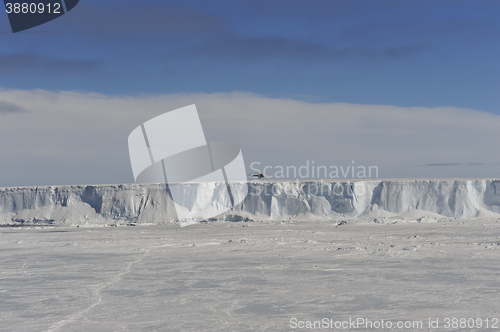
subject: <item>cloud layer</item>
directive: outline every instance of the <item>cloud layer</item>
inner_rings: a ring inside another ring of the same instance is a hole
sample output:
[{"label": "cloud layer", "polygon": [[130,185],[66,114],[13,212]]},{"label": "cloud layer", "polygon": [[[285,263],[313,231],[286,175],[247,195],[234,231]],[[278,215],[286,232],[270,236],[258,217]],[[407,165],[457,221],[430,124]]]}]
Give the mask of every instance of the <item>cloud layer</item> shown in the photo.
[{"label": "cloud layer", "polygon": [[116,183],[133,182],[128,154],[127,139],[130,132],[141,123],[167,111],[196,103],[208,141],[225,141],[237,143],[242,147],[247,168],[253,162],[259,162],[261,166],[301,166],[314,161],[315,165],[336,166],[361,165],[378,167],[380,177],[498,177],[500,158],[497,132],[500,125],[500,116],[480,111],[447,107],[433,108],[412,107],[408,108],[386,105],[363,105],[339,103],[312,103],[288,99],[274,99],[249,93],[147,95],[134,97],[72,92],[68,91],[52,92],[41,90],[0,90],[1,109],[8,110],[10,116],[1,115],[0,132],[0,186]]}]

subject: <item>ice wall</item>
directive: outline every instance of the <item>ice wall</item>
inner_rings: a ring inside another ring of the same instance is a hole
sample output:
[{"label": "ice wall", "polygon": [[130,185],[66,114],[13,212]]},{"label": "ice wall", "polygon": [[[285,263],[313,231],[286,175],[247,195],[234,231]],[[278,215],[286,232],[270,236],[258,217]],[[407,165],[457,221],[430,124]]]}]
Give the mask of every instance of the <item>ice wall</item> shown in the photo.
[{"label": "ice wall", "polygon": [[[479,211],[489,211],[500,214],[500,179],[480,179],[474,180],[460,179],[422,180],[381,180],[328,182],[324,181],[253,181],[248,183],[249,194],[243,202],[230,211],[216,218],[218,220],[287,220],[291,217],[310,220],[324,219],[357,218],[371,215],[374,211],[401,214],[415,209],[448,217],[467,218],[476,216]],[[28,223],[32,224],[90,224],[169,223],[177,221],[175,210],[169,194],[164,185],[158,184],[125,184],[115,185],[0,188],[0,224]],[[214,183],[201,183],[197,184],[186,184],[186,192],[193,206],[198,205],[197,198],[206,194],[206,187],[214,188]],[[222,186],[226,183],[215,183]]]}]

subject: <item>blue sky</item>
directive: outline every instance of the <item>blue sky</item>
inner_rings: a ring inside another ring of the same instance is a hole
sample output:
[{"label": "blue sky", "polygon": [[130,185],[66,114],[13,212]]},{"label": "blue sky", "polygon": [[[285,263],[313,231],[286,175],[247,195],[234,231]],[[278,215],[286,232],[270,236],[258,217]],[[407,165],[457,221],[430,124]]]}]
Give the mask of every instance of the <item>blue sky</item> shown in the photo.
[{"label": "blue sky", "polygon": [[4,88],[91,91],[114,94],[247,91],[271,97],[282,97],[322,102],[339,102],[409,106],[453,106],[500,112],[499,60],[500,52],[500,4],[496,1],[286,1],[111,1],[81,0],[75,11],[42,26],[16,34],[8,33],[7,16],[1,16],[0,53],[0,86]]},{"label": "blue sky", "polygon": [[[57,130],[50,133],[55,151],[43,153],[30,151],[42,141],[34,135],[0,148],[0,173],[10,175],[1,179],[0,185],[60,184],[130,182],[131,174],[126,145],[126,136],[134,127],[158,114],[196,101],[203,121],[203,108],[214,110],[216,98],[226,108],[218,115],[244,119],[254,111],[240,104],[252,96],[252,103],[268,110],[261,115],[271,120],[254,124],[253,132],[268,140],[260,143],[270,149],[256,149],[252,141],[240,141],[207,120],[207,136],[234,141],[242,146],[247,166],[253,161],[271,165],[302,164],[315,158],[324,164],[347,165],[353,160],[381,164],[381,177],[468,177],[497,176],[499,159],[491,159],[490,155],[500,155],[491,142],[499,139],[494,127],[482,132],[478,123],[473,130],[466,126],[476,113],[485,123],[497,123],[497,117],[489,118],[487,114],[500,116],[500,1],[336,1],[332,0],[240,1],[165,1],[81,0],[68,14],[41,26],[12,35],[6,14],[0,16],[0,138],[5,140],[24,131],[37,132],[35,118],[40,127],[46,121],[59,123],[61,132],[71,127],[75,142],[63,147],[67,136],[57,136]],[[309,125],[334,123],[340,118],[367,111],[384,117],[378,127],[371,127],[362,119],[355,125],[352,134],[364,138],[356,141],[350,135],[340,150],[338,141],[325,143],[332,137],[303,128],[308,133],[301,146],[287,147],[286,125],[280,126],[276,116],[295,129],[294,115],[303,120],[315,105],[333,105],[330,118],[317,118]],[[76,101],[113,109],[129,98],[143,102],[142,106],[119,113],[112,111],[100,121],[123,124],[112,139],[102,131],[103,160],[89,164],[94,151],[86,135],[96,124],[88,123],[89,128],[75,128],[73,121],[84,115],[85,110],[76,111]],[[393,138],[385,137],[392,124],[404,125],[420,112],[430,115],[413,123],[434,131],[422,134],[442,142],[439,152],[423,141],[416,128]],[[61,163],[75,148],[80,147],[81,162],[78,166]],[[37,177],[26,162],[37,157],[47,171]],[[75,115],[67,118],[50,111],[50,105]],[[376,105],[401,106],[400,113],[385,111]],[[405,150],[415,150],[416,160],[398,157]],[[164,108],[154,107],[154,112],[145,109],[152,102],[164,101]],[[336,103],[367,105],[362,108],[339,107]],[[297,113],[282,110],[291,100]],[[62,176],[62,168],[80,171]],[[279,149],[290,152],[284,157],[275,155]],[[326,141],[317,151],[311,148],[322,140]],[[232,101],[233,112],[227,111],[227,100]],[[107,99],[118,101],[112,105],[105,104]],[[318,154],[336,156],[329,159]],[[234,98],[233,92],[244,93]],[[218,112],[207,111],[214,117]]]}]

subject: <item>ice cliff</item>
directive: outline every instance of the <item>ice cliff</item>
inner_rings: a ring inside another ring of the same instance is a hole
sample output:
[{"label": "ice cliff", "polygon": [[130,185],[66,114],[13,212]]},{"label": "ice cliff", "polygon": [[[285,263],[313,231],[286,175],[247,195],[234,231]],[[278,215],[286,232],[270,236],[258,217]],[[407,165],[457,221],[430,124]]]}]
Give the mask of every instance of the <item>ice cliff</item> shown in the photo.
[{"label": "ice cliff", "polygon": [[[412,210],[424,211],[446,217],[465,218],[473,217],[484,211],[493,215],[500,212],[500,180],[496,179],[431,179],[415,179],[411,180],[322,181],[253,181],[248,183],[248,196],[232,210],[224,213],[214,219],[231,221],[246,220],[287,220],[291,218],[318,220],[367,217],[376,213],[402,214]],[[169,192],[160,184],[123,184],[113,185],[23,187],[0,188],[0,224],[108,224],[151,223],[156,224],[177,222],[176,213]],[[192,183],[186,185],[185,192],[194,207],[198,204],[197,199],[205,194],[207,185],[213,187],[214,183]]]}]

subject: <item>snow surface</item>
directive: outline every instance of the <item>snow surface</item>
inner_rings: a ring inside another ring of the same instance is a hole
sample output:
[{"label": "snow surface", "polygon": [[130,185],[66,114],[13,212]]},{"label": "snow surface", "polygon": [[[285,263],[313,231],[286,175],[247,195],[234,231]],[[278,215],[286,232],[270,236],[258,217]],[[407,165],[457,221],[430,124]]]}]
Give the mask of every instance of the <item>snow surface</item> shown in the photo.
[{"label": "snow surface", "polygon": [[[444,217],[464,218],[481,217],[500,218],[500,179],[435,179],[408,180],[380,180],[329,182],[319,181],[254,181],[248,183],[249,193],[245,200],[231,211],[227,212],[212,220],[227,221],[252,220],[324,220],[371,217],[398,217],[416,220],[423,217],[439,218]],[[175,210],[169,194],[162,184],[122,184],[117,185],[24,187],[16,188],[0,188],[0,224],[112,225],[133,223],[152,224],[172,223],[177,221]],[[182,192],[186,195],[187,208],[198,207],[207,200],[207,194],[224,192],[215,188],[226,184],[220,183],[188,183]],[[225,195],[214,200],[220,202],[228,199]],[[231,183],[234,187],[247,185],[243,183]]]},{"label": "snow surface", "polygon": [[[127,227],[15,226],[0,226],[0,331],[5,332],[70,331],[74,332],[143,331],[400,331],[496,331],[483,328],[500,315],[499,286],[500,265],[500,219],[463,219],[445,218],[436,223],[402,223],[378,224],[370,220],[357,219],[341,224],[320,221],[203,223],[194,227],[179,227],[175,224]],[[361,318],[380,321],[422,321],[423,329],[304,329],[294,328],[290,321],[295,318],[300,321],[318,321],[325,318],[340,321]],[[464,329],[445,328],[445,318],[473,318],[474,325],[480,317],[483,326]],[[439,329],[428,329],[428,319],[439,320]]]}]

